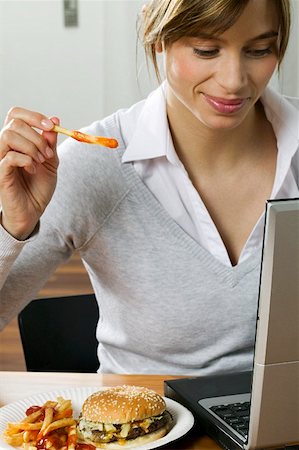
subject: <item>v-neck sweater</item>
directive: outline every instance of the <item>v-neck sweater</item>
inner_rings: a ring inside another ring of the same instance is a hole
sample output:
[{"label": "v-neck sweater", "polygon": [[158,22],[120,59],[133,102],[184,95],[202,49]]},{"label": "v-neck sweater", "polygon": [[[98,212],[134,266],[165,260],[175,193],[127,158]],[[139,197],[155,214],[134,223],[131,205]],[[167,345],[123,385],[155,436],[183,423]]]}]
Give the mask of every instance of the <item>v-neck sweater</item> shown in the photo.
[{"label": "v-neck sweater", "polygon": [[[120,113],[120,124],[126,147],[122,160],[124,162],[132,162],[139,176],[175,221],[204,248],[224,264],[231,266],[231,261],[226,247],[200,192],[194,186],[184,166],[177,155],[169,127],[167,113],[167,97],[168,83],[165,81],[145,99]],[[286,97],[267,86],[259,100],[275,136],[277,150],[275,174],[269,199],[292,197],[299,197],[298,180],[298,155],[299,137],[298,133],[299,119],[299,99]],[[242,262],[259,248],[263,235],[264,212],[262,212],[244,242],[237,261]],[[221,150],[221,141],[214,149],[216,153]],[[236,181],[234,189],[242,188]],[[200,167],[197,174],[200,179]]]},{"label": "v-neck sweater", "polygon": [[90,278],[99,305],[100,317],[97,329],[99,366],[99,372],[122,373],[155,373],[191,375],[213,374],[251,369],[256,322],[261,250],[234,267],[224,265],[204,249],[173,220],[141,180],[131,164],[122,162],[124,147],[117,114],[84,129],[91,134],[117,137],[120,145],[117,150],[102,149],[68,139],[59,147],[60,160],[57,189],[41,220],[39,229],[33,237],[23,242],[17,241],[0,227],[0,288],[0,323],[2,327],[18,313],[27,302],[34,298],[58,265],[66,261],[75,250],[79,251]]}]

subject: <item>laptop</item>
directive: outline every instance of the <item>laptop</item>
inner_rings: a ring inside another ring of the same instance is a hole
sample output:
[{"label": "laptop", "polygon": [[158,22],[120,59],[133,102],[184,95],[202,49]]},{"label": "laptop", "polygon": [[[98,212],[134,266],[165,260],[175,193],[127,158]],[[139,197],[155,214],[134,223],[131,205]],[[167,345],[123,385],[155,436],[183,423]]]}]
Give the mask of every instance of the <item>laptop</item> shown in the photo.
[{"label": "laptop", "polygon": [[222,375],[168,380],[164,382],[165,395],[182,403],[194,413],[198,428],[209,435],[223,448],[232,449],[299,448],[299,198],[268,201],[266,205],[265,222],[258,305],[254,358],[252,371]]}]

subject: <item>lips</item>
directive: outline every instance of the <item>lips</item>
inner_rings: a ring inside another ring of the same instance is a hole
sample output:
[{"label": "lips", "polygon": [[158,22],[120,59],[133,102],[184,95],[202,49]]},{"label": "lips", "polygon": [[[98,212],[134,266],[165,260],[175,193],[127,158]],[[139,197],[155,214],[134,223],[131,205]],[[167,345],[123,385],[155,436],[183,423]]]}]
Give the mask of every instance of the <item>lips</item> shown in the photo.
[{"label": "lips", "polygon": [[228,99],[210,96],[204,93],[204,97],[207,102],[213,109],[222,114],[232,114],[237,112],[243,108],[247,101],[247,98],[242,98]]}]

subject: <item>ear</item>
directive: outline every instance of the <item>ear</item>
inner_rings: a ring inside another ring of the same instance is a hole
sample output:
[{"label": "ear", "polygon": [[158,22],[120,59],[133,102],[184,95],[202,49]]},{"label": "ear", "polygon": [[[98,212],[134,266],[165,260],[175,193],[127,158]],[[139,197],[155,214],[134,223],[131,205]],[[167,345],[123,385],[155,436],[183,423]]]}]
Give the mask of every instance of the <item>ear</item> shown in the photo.
[{"label": "ear", "polygon": [[163,46],[162,42],[161,41],[157,41],[159,42],[156,42],[155,47],[156,52],[158,53],[162,53],[164,49]]}]

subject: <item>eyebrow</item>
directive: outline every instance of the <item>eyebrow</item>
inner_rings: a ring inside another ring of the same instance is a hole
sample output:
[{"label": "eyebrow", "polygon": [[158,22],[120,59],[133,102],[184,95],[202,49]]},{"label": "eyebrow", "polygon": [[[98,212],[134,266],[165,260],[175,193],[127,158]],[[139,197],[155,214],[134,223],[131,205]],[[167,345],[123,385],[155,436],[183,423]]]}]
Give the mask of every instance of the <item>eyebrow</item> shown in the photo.
[{"label": "eyebrow", "polygon": [[249,40],[250,41],[260,40],[267,39],[271,38],[278,37],[278,32],[274,31],[268,31],[270,32],[263,33]]},{"label": "eyebrow", "polygon": [[[279,32],[275,31],[269,31],[259,35],[248,40],[248,42],[252,42],[255,41],[268,39],[276,37],[278,37]],[[219,35],[213,35],[213,34],[198,32],[195,37],[201,39],[210,39],[215,40],[222,41],[222,40]]]}]

